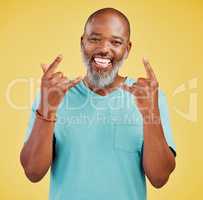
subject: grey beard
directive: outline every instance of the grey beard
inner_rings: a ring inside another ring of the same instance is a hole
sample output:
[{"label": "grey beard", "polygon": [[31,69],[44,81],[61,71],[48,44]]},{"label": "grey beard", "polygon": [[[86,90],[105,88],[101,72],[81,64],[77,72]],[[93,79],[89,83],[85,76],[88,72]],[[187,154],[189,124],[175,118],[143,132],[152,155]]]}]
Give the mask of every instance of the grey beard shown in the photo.
[{"label": "grey beard", "polygon": [[116,64],[110,72],[104,72],[103,74],[91,69],[90,62],[89,64],[89,59],[86,58],[82,50],[81,51],[84,64],[87,69],[87,77],[91,84],[92,84],[98,88],[103,88],[111,84],[115,79],[118,73],[119,69],[122,65],[124,61],[124,58],[123,58],[118,62]]}]

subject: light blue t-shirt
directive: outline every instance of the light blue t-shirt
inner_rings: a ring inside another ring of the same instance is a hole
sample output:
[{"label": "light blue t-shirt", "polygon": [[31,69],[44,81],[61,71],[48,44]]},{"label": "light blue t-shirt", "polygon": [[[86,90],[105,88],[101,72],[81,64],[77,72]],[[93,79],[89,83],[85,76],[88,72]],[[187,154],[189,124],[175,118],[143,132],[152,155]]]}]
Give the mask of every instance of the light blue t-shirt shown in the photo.
[{"label": "light blue t-shirt", "polygon": [[[70,89],[66,94],[57,111],[57,119],[54,130],[54,159],[51,168],[49,199],[52,200],[146,200],[146,183],[145,176],[142,165],[143,135],[143,120],[141,114],[135,104],[134,96],[128,92],[120,88],[112,92],[106,96],[100,96],[92,91],[81,81],[75,87]],[[172,135],[169,120],[166,97],[163,92],[159,89],[159,106],[162,124],[166,140],[168,144],[175,152],[176,148]],[[29,138],[35,118],[35,111],[39,103],[40,95],[37,95],[33,104],[31,115],[27,131],[25,137],[25,141]],[[135,81],[128,76],[124,83],[130,85]]]}]

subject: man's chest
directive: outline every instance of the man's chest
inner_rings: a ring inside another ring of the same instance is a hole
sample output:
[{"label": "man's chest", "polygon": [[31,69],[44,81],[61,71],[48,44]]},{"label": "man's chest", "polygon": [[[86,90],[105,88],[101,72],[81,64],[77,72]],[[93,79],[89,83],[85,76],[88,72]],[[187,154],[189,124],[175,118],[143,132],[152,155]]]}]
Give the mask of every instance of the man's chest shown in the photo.
[{"label": "man's chest", "polygon": [[142,147],[141,146],[143,135],[143,129],[142,118],[140,113],[132,103],[128,105],[126,103],[122,102],[117,99],[111,99],[111,101],[93,101],[78,109],[77,108],[61,109],[57,116],[58,119],[55,125],[55,131],[56,145],[58,146],[58,150],[65,148],[68,151],[74,151],[82,154],[85,152],[97,151],[100,152],[111,152],[117,149],[123,150],[126,152],[135,152]]}]

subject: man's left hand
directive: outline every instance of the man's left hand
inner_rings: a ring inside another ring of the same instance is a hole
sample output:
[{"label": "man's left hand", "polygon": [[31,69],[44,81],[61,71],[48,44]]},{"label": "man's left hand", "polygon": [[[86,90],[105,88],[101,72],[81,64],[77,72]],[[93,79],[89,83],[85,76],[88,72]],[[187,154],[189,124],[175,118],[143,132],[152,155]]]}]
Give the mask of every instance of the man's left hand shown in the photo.
[{"label": "man's left hand", "polygon": [[135,103],[137,103],[137,105],[142,115],[145,117],[155,113],[159,113],[158,104],[158,87],[159,85],[153,70],[149,62],[146,58],[143,58],[143,63],[147,74],[147,78],[141,78],[141,77],[137,79],[137,82],[133,83],[132,86],[127,86],[129,85],[123,84],[122,87],[123,89],[129,92],[135,96]]}]

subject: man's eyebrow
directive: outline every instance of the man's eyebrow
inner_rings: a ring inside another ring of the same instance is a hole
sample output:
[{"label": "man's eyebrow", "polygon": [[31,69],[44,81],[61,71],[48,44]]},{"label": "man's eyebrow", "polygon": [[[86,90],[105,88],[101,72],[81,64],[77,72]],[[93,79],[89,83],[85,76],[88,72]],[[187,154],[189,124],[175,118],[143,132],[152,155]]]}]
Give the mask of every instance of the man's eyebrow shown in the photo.
[{"label": "man's eyebrow", "polygon": [[[113,35],[111,36],[115,39],[118,39],[122,41],[123,43],[124,41],[124,39],[122,37]],[[97,36],[101,36],[102,34],[97,32],[93,32],[89,35],[91,36],[95,36],[93,35]]]},{"label": "man's eyebrow", "polygon": [[101,36],[101,33],[92,32],[90,35],[94,35]]},{"label": "man's eyebrow", "polygon": [[116,39],[120,39],[123,43],[124,41],[125,40],[121,37],[113,35],[112,37]]}]

